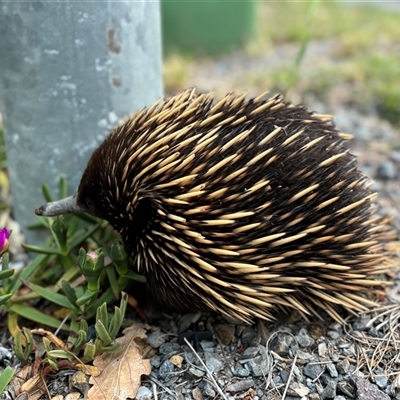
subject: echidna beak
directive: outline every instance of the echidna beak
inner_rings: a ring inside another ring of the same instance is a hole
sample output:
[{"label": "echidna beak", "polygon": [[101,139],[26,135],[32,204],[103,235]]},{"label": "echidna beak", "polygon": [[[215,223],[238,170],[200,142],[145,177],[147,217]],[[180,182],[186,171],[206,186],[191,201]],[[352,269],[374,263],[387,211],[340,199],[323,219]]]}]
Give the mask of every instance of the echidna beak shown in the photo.
[{"label": "echidna beak", "polygon": [[55,216],[64,214],[69,213],[78,213],[82,212],[83,213],[88,211],[79,206],[76,202],[76,195],[74,195],[58,201],[46,203],[35,210],[35,214],[41,216]]}]

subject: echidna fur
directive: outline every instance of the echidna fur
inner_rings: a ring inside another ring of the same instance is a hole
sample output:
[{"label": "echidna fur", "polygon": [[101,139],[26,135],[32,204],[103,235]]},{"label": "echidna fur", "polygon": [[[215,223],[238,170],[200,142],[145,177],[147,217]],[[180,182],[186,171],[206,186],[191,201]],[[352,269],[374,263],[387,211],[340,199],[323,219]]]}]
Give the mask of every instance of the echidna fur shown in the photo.
[{"label": "echidna fur", "polygon": [[120,234],[140,273],[146,276],[148,289],[161,304],[180,311],[199,309],[219,312],[249,322],[255,317],[271,320],[274,308],[283,309],[293,308],[304,314],[318,314],[320,307],[337,320],[341,320],[341,307],[352,313],[362,311],[375,304],[371,299],[371,293],[381,293],[385,283],[375,276],[387,270],[390,263],[384,249],[384,243],[391,235],[386,222],[377,215],[374,203],[375,193],[370,190],[371,181],[358,168],[356,159],[345,146],[348,135],[339,132],[331,121],[332,117],[309,112],[306,108],[286,103],[278,95],[264,101],[263,96],[250,100],[230,94],[217,103],[211,94],[198,94],[191,89],[138,113],[113,132],[93,154],[82,177],[77,196],[77,204],[94,215],[108,220]]}]

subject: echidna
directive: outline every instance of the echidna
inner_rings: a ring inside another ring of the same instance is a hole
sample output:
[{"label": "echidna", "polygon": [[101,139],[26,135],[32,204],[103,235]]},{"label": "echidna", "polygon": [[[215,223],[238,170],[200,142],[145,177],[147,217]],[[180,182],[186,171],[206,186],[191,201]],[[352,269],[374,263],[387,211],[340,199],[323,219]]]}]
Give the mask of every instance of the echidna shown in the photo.
[{"label": "echidna", "polygon": [[271,320],[273,307],[294,308],[304,314],[317,313],[316,308],[324,308],[334,319],[341,320],[338,310],[342,307],[351,312],[363,310],[374,303],[361,293],[379,291],[385,284],[374,277],[387,269],[388,261],[383,244],[390,235],[388,225],[377,214],[370,180],[357,168],[357,161],[344,145],[349,136],[338,131],[331,121],[332,117],[309,112],[306,108],[286,103],[279,95],[265,100],[263,96],[248,100],[231,94],[216,103],[212,94],[198,94],[191,89],[138,113],[112,132],[93,154],[83,175],[76,195],[63,200],[45,205],[36,210],[37,215],[53,216],[70,212],[85,212],[107,220],[119,232],[140,273],[147,278],[148,289],[160,303],[180,311],[199,309],[220,312],[248,322],[255,317]]}]

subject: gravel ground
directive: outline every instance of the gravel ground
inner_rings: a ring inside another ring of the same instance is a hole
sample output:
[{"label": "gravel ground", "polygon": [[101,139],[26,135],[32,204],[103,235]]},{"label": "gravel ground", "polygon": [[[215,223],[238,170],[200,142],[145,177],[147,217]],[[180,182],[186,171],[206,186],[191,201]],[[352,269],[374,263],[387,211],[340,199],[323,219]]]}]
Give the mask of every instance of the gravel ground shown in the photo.
[{"label": "gravel ground", "polygon": [[[146,353],[150,357],[153,370],[150,376],[144,377],[136,399],[175,400],[227,399],[231,400],[304,399],[316,400],[332,399],[339,400],[400,399],[400,357],[396,348],[400,343],[398,324],[399,305],[384,304],[381,309],[362,316],[350,316],[345,327],[327,318],[305,321],[296,312],[289,316],[279,315],[275,323],[256,322],[253,326],[206,313],[150,315]],[[340,86],[331,91],[323,102],[307,92],[303,97],[311,109],[336,115],[335,121],[342,131],[356,135],[351,145],[352,151],[358,155],[361,169],[376,180],[375,186],[383,212],[393,216],[393,225],[400,233],[400,133],[373,110],[367,115],[346,104],[346,94],[352,87]],[[241,78],[245,70],[267,68],[266,59],[248,60],[238,53],[215,61],[207,60],[198,63],[190,73],[190,79],[194,86],[207,90],[217,86],[222,93],[243,85]],[[72,392],[84,393],[82,386],[74,385],[74,371],[63,371],[56,375],[48,387],[53,395],[65,395]],[[310,58],[304,62],[312,64],[314,56],[324,54],[327,47],[319,42],[310,44]],[[285,57],[292,57],[293,49],[289,46],[278,51],[267,62],[284,62]],[[13,363],[13,356],[6,348],[0,356],[4,364]],[[4,393],[0,399],[15,399],[14,395]],[[397,298],[398,286],[391,290],[392,297]],[[192,349],[184,340],[191,342]]]}]

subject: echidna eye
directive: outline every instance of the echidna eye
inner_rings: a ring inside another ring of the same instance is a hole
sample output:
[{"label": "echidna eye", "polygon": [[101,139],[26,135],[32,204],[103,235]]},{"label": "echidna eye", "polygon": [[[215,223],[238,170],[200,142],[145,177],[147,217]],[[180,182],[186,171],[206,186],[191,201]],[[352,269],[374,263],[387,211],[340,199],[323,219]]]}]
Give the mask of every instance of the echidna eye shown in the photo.
[{"label": "echidna eye", "polygon": [[86,198],[85,200],[85,204],[88,209],[91,210],[93,206],[93,200],[90,198]]}]

